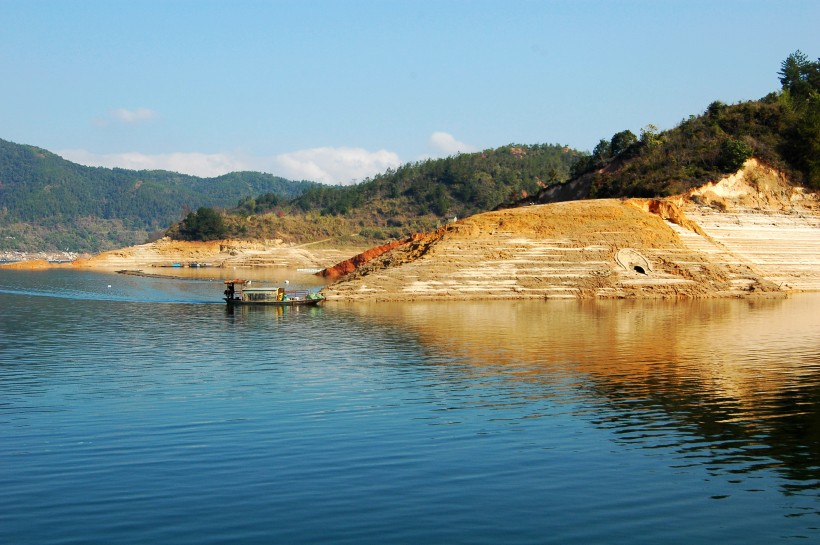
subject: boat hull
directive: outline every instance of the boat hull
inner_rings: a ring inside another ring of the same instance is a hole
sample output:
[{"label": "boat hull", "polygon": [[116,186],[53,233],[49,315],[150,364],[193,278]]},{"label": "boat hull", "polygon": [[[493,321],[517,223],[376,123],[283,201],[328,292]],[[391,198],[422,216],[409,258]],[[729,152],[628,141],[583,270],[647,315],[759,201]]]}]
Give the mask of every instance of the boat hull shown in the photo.
[{"label": "boat hull", "polygon": [[302,289],[298,290],[287,290],[283,287],[250,287],[251,281],[242,279],[224,280],[226,287],[223,300],[230,306],[269,306],[280,307],[315,306],[325,299],[321,294]]},{"label": "boat hull", "polygon": [[325,300],[323,299],[305,299],[295,300],[273,301],[251,301],[225,298],[226,303],[230,306],[270,306],[279,307],[302,306],[316,306]]}]

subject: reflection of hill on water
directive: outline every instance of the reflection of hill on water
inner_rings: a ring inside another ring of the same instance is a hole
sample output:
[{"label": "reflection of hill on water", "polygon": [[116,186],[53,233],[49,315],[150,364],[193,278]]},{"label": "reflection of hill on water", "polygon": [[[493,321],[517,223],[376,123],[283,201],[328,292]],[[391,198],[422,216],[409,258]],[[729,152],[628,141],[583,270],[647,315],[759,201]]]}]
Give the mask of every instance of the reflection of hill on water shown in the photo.
[{"label": "reflection of hill on water", "polygon": [[760,468],[775,467],[785,476],[800,483],[820,479],[820,345],[816,334],[820,327],[816,309],[820,296],[811,294],[785,300],[604,301],[490,302],[388,304],[350,306],[354,313],[393,323],[418,334],[418,341],[434,350],[459,357],[479,373],[501,374],[505,380],[526,383],[521,395],[551,397],[555,384],[573,384],[585,405],[595,405],[587,415],[595,424],[613,430],[619,442],[647,448],[670,448],[692,463],[707,463],[714,473],[746,474]]}]

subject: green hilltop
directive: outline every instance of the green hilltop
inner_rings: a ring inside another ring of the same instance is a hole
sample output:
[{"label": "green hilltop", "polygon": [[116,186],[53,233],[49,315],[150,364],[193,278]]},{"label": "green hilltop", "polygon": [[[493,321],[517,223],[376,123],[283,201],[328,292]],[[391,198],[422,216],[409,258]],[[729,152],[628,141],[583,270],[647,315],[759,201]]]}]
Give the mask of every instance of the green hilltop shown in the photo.
[{"label": "green hilltop", "polygon": [[786,173],[791,181],[820,191],[820,60],[813,62],[798,50],[783,61],[779,74],[782,88],[758,100],[729,105],[716,100],[699,116],[692,115],[673,129],[661,132],[649,124],[638,137],[630,131],[620,131],[607,140],[602,138],[591,154],[574,165],[572,179],[566,184],[560,184],[544,189],[529,201],[548,202],[586,198],[622,197],[660,197],[674,195],[737,171],[748,158],[753,157]]}]

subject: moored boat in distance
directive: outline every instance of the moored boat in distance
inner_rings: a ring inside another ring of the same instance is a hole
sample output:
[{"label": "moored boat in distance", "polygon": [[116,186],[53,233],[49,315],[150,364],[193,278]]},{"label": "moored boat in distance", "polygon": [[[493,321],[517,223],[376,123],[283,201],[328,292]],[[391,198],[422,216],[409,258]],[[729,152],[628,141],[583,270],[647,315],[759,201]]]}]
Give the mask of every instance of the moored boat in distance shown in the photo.
[{"label": "moored boat in distance", "polygon": [[283,306],[304,306],[317,305],[324,300],[324,296],[320,293],[307,290],[287,290],[282,287],[260,286],[262,287],[250,286],[251,281],[242,279],[224,280],[226,288],[224,292],[224,299],[228,305],[260,305]]}]

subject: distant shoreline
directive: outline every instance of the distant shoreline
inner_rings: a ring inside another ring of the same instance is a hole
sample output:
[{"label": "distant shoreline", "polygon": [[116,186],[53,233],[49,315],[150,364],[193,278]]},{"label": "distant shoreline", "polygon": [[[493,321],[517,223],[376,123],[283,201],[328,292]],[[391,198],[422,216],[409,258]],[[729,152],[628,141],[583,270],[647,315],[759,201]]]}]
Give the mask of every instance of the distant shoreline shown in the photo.
[{"label": "distant shoreline", "polygon": [[84,253],[67,251],[32,251],[10,250],[8,251],[0,251],[0,263],[11,263],[29,261],[39,261],[43,260],[55,263],[70,262],[88,255]]}]

